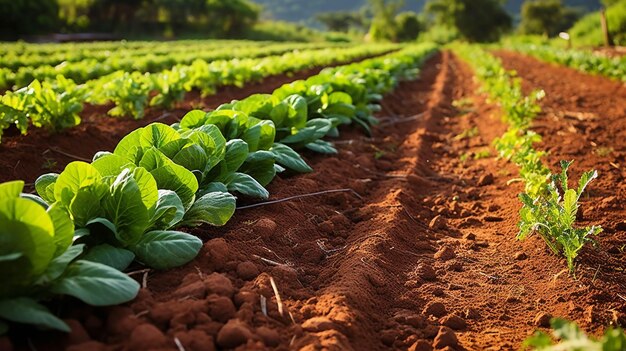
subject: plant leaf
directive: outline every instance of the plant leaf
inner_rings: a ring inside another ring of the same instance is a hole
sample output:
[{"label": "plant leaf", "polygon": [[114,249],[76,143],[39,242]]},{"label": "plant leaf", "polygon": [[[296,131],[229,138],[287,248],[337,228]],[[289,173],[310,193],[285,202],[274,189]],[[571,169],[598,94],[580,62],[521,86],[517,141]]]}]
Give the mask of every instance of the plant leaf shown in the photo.
[{"label": "plant leaf", "polygon": [[10,299],[0,300],[0,317],[10,321],[27,324],[31,324],[41,326],[70,333],[70,329],[68,325],[60,319],[52,314],[47,308],[30,298],[21,297]]},{"label": "plant leaf", "polygon": [[300,155],[288,146],[280,143],[274,143],[270,150],[274,155],[276,162],[277,163],[293,171],[301,173],[306,173],[314,171],[302,158]]},{"label": "plant leaf", "polygon": [[135,257],[134,253],[128,250],[110,245],[105,243],[105,244],[96,245],[88,250],[86,254],[82,258],[83,260],[103,264],[116,269],[116,270],[123,271],[131,264]]},{"label": "plant leaf", "polygon": [[211,192],[199,198],[187,212],[181,225],[186,226],[197,226],[204,223],[215,226],[221,226],[227,223],[234,213],[236,206],[236,198],[227,192]]},{"label": "plant leaf", "polygon": [[198,253],[202,246],[202,241],[196,237],[185,233],[174,231],[152,231],[143,235],[140,241],[132,247],[139,260],[150,267],[158,269],[168,269],[182,265],[193,259]]},{"label": "plant leaf", "polygon": [[56,200],[60,201],[65,205],[69,207],[79,189],[101,182],[101,176],[97,169],[87,163],[80,161],[76,161],[67,165],[63,172],[59,176],[55,183],[54,192],[54,196]]},{"label": "plant leaf", "polygon": [[120,304],[132,300],[137,294],[140,287],[138,283],[127,275],[109,266],[102,264],[83,260],[79,260],[69,265],[64,275],[51,286],[50,291],[54,293],[73,296],[93,306],[103,306]]},{"label": "plant leaf", "polygon": [[158,201],[153,215],[150,221],[152,223],[150,227],[157,229],[168,229],[172,227],[182,220],[185,214],[185,209],[183,203],[175,192],[168,190],[158,190]]},{"label": "plant leaf", "polygon": [[225,181],[227,187],[230,192],[238,192],[245,195],[258,198],[265,199],[269,198],[269,192],[258,182],[251,176],[244,173],[235,172],[228,177]]},{"label": "plant leaf", "polygon": [[14,198],[19,197],[22,191],[24,186],[24,182],[22,181],[10,181],[12,182],[8,182],[2,183],[0,185],[0,198]]}]

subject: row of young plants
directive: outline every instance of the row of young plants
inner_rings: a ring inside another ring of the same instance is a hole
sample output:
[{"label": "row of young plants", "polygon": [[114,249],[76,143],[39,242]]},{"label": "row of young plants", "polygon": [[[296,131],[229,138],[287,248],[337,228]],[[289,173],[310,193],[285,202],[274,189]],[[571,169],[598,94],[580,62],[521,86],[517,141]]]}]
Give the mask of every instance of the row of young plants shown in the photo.
[{"label": "row of young plants", "polygon": [[601,75],[624,82],[626,82],[626,56],[618,57],[611,57],[593,53],[589,51],[557,48],[547,45],[523,44],[515,44],[506,48],[530,55],[544,61],[563,65],[588,73]]},{"label": "row of young plants", "polygon": [[0,334],[6,332],[10,322],[26,323],[65,331],[69,328],[40,302],[62,295],[69,295],[96,306],[122,303],[135,297],[139,288],[137,283],[121,272],[134,262],[156,269],[167,269],[185,264],[196,256],[202,246],[202,240],[176,229],[207,224],[220,227],[230,219],[236,208],[236,196],[267,199],[269,194],[265,187],[280,172],[302,173],[313,171],[295,150],[308,150],[321,153],[336,153],[333,145],[323,138],[338,137],[340,125],[357,125],[368,130],[376,121],[372,114],[378,110],[382,94],[393,89],[399,80],[416,77],[420,65],[437,47],[433,44],[419,44],[388,55],[341,67],[325,69],[320,74],[282,86],[270,94],[256,94],[242,100],[224,104],[212,112],[190,111],[178,123],[171,125],[155,123],[131,132],[118,143],[113,152],[98,152],[91,162],[72,162],[59,174],[43,174],[35,183],[37,195],[22,194],[23,181],[0,184],[0,270],[4,276],[0,291]]},{"label": "row of young plants", "polygon": [[27,44],[23,43],[9,44],[0,44],[0,67],[16,70],[21,67],[48,65],[55,66],[64,62],[76,62],[89,59],[101,62],[116,57],[138,57],[146,55],[154,55],[159,56],[188,51],[194,52],[227,48],[247,48],[262,47],[277,44],[276,42],[271,42],[240,40],[200,40],[194,41],[144,42],[126,42],[82,43],[60,44],[49,45],[45,44]]},{"label": "row of young plants", "polygon": [[12,42],[0,42],[0,54],[14,52],[20,54],[36,54],[43,55],[63,52],[94,51],[138,50],[145,49],[166,52],[169,46],[176,48],[188,46],[189,47],[204,45],[240,43],[251,46],[256,45],[266,45],[268,41],[262,41],[235,39],[190,39],[167,41],[149,41],[133,40],[129,41],[124,39],[117,41],[70,42],[58,43],[57,42],[45,43],[31,43],[22,41]]},{"label": "row of young plants", "polygon": [[552,336],[542,331],[537,331],[523,342],[522,349],[532,349],[538,351],[621,351],[626,350],[626,334],[619,328],[616,329],[611,327],[607,329],[602,337],[598,338],[590,337],[578,327],[575,323],[556,318],[551,321]]},{"label": "row of young plants", "polygon": [[345,48],[333,48],[290,52],[282,55],[253,59],[220,60],[211,62],[197,60],[190,65],[178,65],[158,73],[149,73],[120,71],[83,84],[78,84],[60,75],[56,79],[41,82],[36,80],[26,87],[13,92],[8,92],[0,97],[0,139],[5,129],[14,126],[23,134],[27,133],[29,127],[43,128],[55,132],[81,124],[80,114],[85,104],[102,105],[114,104],[108,113],[115,117],[130,116],[136,119],[142,119],[146,106],[153,106],[169,109],[178,101],[183,100],[186,93],[194,89],[200,90],[205,95],[214,93],[218,87],[229,85],[242,86],[247,83],[260,80],[268,76],[294,72],[313,67],[347,62],[366,56],[379,55],[398,48],[396,44],[378,44],[359,47]]},{"label": "row of young plants", "polygon": [[[104,59],[94,58],[85,58],[73,61],[64,60],[59,63],[47,64],[37,64],[38,59],[27,57],[18,56],[12,66],[22,64],[21,68],[8,67],[0,68],[0,89],[15,88],[21,88],[36,80],[42,81],[53,79],[57,76],[61,75],[78,83],[82,83],[105,76],[118,71],[158,72],[172,67],[176,65],[188,65],[197,60],[202,60],[207,62],[240,58],[254,58],[278,55],[296,50],[310,50],[331,47],[348,47],[344,45],[340,45],[325,43],[276,43],[260,46],[242,46],[235,42],[229,45],[215,45],[204,48],[182,47],[177,51],[161,55],[141,50],[137,53],[130,51],[121,52],[107,55]],[[55,59],[54,55],[45,58]],[[63,53],[57,56],[67,56]],[[23,63],[28,61],[29,65]]]},{"label": "row of young plants", "polygon": [[545,152],[534,149],[533,145],[541,140],[541,136],[529,129],[533,119],[541,110],[536,101],[544,96],[544,91],[534,91],[527,97],[521,90],[521,82],[514,71],[507,71],[502,65],[499,59],[477,46],[457,44],[454,49],[474,70],[476,75],[481,82],[483,90],[490,96],[490,100],[499,105],[503,111],[503,120],[510,126],[506,133],[494,141],[494,145],[500,157],[511,161],[519,166],[521,179],[525,185],[525,192],[518,196],[524,205],[520,211],[520,218],[518,239],[522,240],[535,233],[540,235],[554,254],[564,256],[571,274],[575,271],[575,259],[583,246],[591,241],[591,236],[602,232],[601,227],[595,226],[580,228],[574,227],[580,196],[589,183],[598,176],[596,171],[585,172],[581,177],[576,189],[569,189],[567,172],[572,162],[568,161],[560,161],[561,172],[554,174],[542,162]]},{"label": "row of young plants", "polygon": [[[493,144],[501,158],[511,161],[519,167],[520,176],[525,185],[525,191],[518,196],[523,205],[520,211],[519,232],[516,238],[523,240],[534,234],[539,234],[553,253],[565,257],[571,274],[575,273],[575,259],[585,244],[592,241],[591,237],[601,232],[602,228],[598,226],[580,228],[574,226],[581,196],[588,184],[598,176],[596,171],[584,172],[575,188],[569,188],[567,171],[572,161],[560,161],[561,171],[553,175],[542,162],[545,152],[534,149],[533,145],[541,140],[541,136],[530,130],[531,121],[542,110],[536,101],[544,97],[544,91],[534,91],[527,97],[521,90],[521,80],[516,76],[516,72],[504,69],[500,60],[476,45],[454,44],[453,50],[471,66],[482,86],[482,90],[488,94],[490,101],[499,105],[503,113],[503,121],[509,125],[507,132],[495,140]],[[609,327],[603,339],[593,340],[586,338],[574,324],[558,319],[552,319],[555,337],[563,341],[554,347],[552,340],[547,334],[539,332],[525,342],[525,346],[546,350],[622,350],[626,337],[621,329],[615,330]]]}]

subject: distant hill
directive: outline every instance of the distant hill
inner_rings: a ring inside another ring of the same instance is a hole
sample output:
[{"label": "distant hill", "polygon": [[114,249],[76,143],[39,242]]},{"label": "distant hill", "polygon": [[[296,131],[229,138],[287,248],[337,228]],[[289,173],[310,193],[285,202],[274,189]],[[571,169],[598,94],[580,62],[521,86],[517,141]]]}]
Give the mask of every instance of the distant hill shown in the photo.
[{"label": "distant hill", "polygon": [[[366,4],[367,0],[262,0],[252,0],[264,6],[264,17],[269,18],[293,22],[306,22],[311,20],[318,13],[336,11],[356,11]],[[597,10],[600,6],[600,0],[564,0],[565,4],[571,6],[577,6],[589,11]],[[519,14],[523,0],[508,0],[506,7],[509,12],[515,17]],[[418,12],[422,10],[425,0],[406,0],[406,9]]]}]

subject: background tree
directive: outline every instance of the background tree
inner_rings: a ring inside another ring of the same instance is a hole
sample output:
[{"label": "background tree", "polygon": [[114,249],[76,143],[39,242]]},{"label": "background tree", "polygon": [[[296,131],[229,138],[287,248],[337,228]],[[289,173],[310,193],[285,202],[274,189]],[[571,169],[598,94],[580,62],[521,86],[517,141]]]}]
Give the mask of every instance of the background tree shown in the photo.
[{"label": "background tree", "polygon": [[369,0],[369,4],[370,10],[373,16],[369,32],[370,38],[375,41],[382,40],[396,41],[398,29],[395,19],[396,15],[404,5],[404,0]]},{"label": "background tree", "polygon": [[351,30],[365,31],[368,21],[361,12],[337,11],[339,12],[327,12],[316,15],[316,20],[322,23],[329,31],[348,32]]},{"label": "background tree", "polygon": [[509,14],[505,10],[503,6],[503,0],[431,0],[425,4],[425,12],[431,23],[435,25],[452,27],[457,29],[460,34],[466,39],[471,41],[482,42],[493,41],[498,40],[501,35],[510,29],[512,20]]},{"label": "background tree", "polygon": [[580,12],[573,8],[563,6],[561,0],[530,0],[523,3],[521,13],[521,20],[518,31],[523,34],[540,34],[551,37],[556,35],[560,32],[566,30],[572,26],[580,16]]},{"label": "background tree", "polygon": [[423,25],[417,13],[409,11],[403,12],[397,15],[395,21],[397,25],[397,40],[402,41],[410,41],[415,40],[423,29]]},{"label": "background tree", "polygon": [[224,35],[229,36],[235,35],[243,32],[248,27],[252,26],[258,19],[261,8],[253,2],[246,0],[207,0],[207,6],[205,10],[208,16],[208,23]]},{"label": "background tree", "polygon": [[624,0],[601,0],[602,4],[606,7],[609,7],[618,3]]},{"label": "background tree", "polygon": [[59,8],[56,1],[44,0],[0,0],[0,9],[2,9],[2,19],[0,22],[0,38],[9,39],[14,39],[21,35],[25,35],[40,34],[57,30],[59,26],[58,14]]},{"label": "background tree", "polygon": [[89,18],[91,25],[91,29],[102,31],[129,31],[135,22],[136,24],[137,14],[140,9],[141,9],[143,1],[141,0],[96,0],[90,8],[89,11]]}]

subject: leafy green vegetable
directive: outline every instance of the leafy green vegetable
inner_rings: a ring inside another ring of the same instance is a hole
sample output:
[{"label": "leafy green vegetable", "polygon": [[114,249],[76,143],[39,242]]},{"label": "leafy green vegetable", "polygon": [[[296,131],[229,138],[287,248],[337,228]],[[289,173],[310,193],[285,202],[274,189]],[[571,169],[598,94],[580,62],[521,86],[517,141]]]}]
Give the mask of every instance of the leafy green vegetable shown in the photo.
[{"label": "leafy green vegetable", "polygon": [[[37,202],[22,196],[23,182],[18,181],[0,184],[0,270],[3,274],[3,283],[0,287],[0,322],[4,325],[3,332],[7,331],[7,322],[27,323],[69,332],[69,327],[37,301],[59,295],[72,295],[89,304],[102,305],[119,304],[130,300],[136,296],[140,285],[124,274],[108,266],[78,259],[83,251],[83,245],[71,246],[74,233],[74,226],[64,205],[60,201],[51,205],[46,209]],[[93,178],[88,172],[74,168],[71,173],[60,179],[66,184],[67,191],[59,193],[59,197],[68,198],[70,193],[80,191],[80,183],[88,187]]]},{"label": "leafy green vegetable", "polygon": [[[36,188],[46,190],[53,186],[55,197],[60,200],[49,207],[62,206],[72,215],[76,229],[84,232],[76,242],[88,244],[87,259],[117,268],[125,268],[135,255],[140,255],[132,250],[141,242],[145,245],[148,241],[145,236],[153,230],[168,230],[183,220],[185,209],[183,201],[175,190],[190,196],[189,207],[193,202],[197,188],[185,189],[185,178],[188,183],[197,184],[195,177],[182,167],[172,163],[167,166],[155,167],[152,174],[142,167],[123,168],[117,176],[108,175],[104,176],[92,165],[82,162],[75,162],[68,165],[58,177],[46,176],[36,182]],[[119,167],[107,167],[103,164],[108,160],[118,164],[119,156],[114,154],[100,156],[94,163],[107,172]],[[159,134],[155,128],[150,138],[143,139],[147,145],[166,143],[169,138],[164,134]],[[184,262],[163,256],[163,262],[156,265],[160,268],[166,268],[169,263],[180,265]],[[177,238],[184,237],[190,242],[196,239],[188,234],[175,232]],[[163,178],[160,183],[165,188],[174,188],[174,190],[158,189],[158,183],[153,174]],[[143,157],[149,156],[157,150],[151,146]],[[192,246],[196,251],[189,259],[199,252],[199,247]],[[177,178],[170,180],[167,176]],[[172,171],[168,175],[165,171]]]}]

